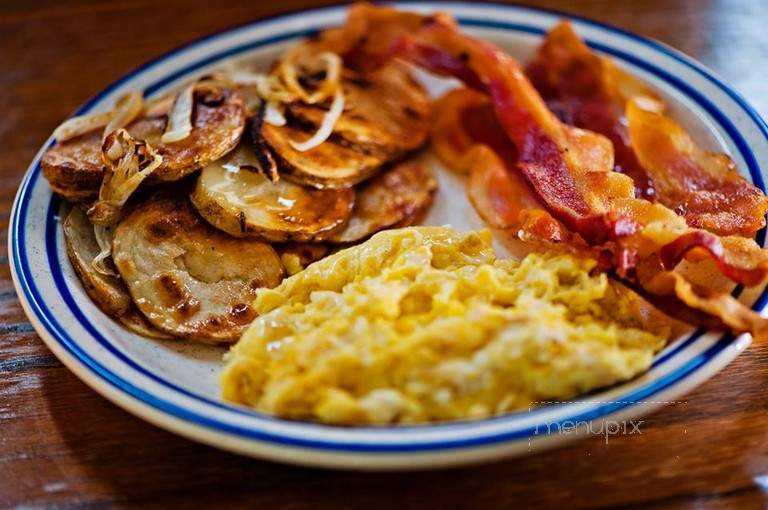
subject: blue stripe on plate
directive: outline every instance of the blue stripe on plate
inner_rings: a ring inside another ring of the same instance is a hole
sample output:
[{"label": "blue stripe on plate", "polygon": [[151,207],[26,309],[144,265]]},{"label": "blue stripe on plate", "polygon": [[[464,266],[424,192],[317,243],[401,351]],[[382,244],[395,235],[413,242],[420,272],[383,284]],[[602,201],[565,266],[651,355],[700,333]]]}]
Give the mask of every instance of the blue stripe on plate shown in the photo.
[{"label": "blue stripe on plate", "polygon": [[[266,433],[249,428],[233,426],[190,411],[150,394],[118,376],[101,365],[80,348],[48,310],[34,283],[25,257],[20,256],[27,251],[24,230],[30,191],[40,176],[38,165],[23,182],[12,231],[16,234],[14,241],[14,261],[25,295],[56,340],[69,352],[112,386],[163,412],[202,426],[238,435],[275,443],[340,451],[377,452],[417,451],[466,447],[532,437],[537,434],[535,428],[471,438],[423,443],[388,445],[341,443],[333,441],[307,440]],[[160,378],[133,361],[104,338],[80,311],[64,281],[56,250],[57,231],[55,217],[60,202],[55,197],[49,206],[46,222],[46,248],[55,282],[72,311],[87,330],[116,357],[136,370],[175,391],[208,404],[247,414],[258,420],[281,421],[251,411],[241,409],[199,396]],[[624,52],[588,41],[591,46],[637,65],[682,89],[718,121],[733,140],[747,163],[754,183],[764,189],[763,179],[755,157],[741,135],[726,116],[706,98],[685,83],[663,70]],[[568,419],[577,421],[593,419],[628,407],[624,402],[647,399],[676,383],[715,357],[731,344],[733,337],[726,335],[710,348],[673,372],[621,398],[621,402],[600,406]],[[707,71],[680,54],[658,43],[597,23],[582,19],[581,21],[614,33],[619,33],[666,54],[692,68],[725,92],[738,103],[768,137],[765,123],[743,99]],[[270,38],[229,49],[195,63],[151,85],[147,90],[148,95],[189,72],[227,57],[265,45],[300,36],[307,33],[303,31]],[[141,71],[193,46],[211,41],[230,32],[205,38],[155,59],[117,81],[81,108],[79,112],[85,111],[107,94]],[[543,30],[531,26],[461,17],[460,22],[465,25],[541,34]],[[662,358],[668,360],[698,338],[701,333],[696,333]],[[454,428],[472,428],[472,423],[403,427],[403,431],[427,427]],[[755,304],[755,308],[762,308],[768,298],[768,293],[764,292]],[[510,415],[491,419],[495,421],[514,421],[516,417]],[[761,245],[765,235],[764,230],[759,233]],[[321,428],[326,426],[306,425]],[[656,365],[664,361],[657,359]]]}]

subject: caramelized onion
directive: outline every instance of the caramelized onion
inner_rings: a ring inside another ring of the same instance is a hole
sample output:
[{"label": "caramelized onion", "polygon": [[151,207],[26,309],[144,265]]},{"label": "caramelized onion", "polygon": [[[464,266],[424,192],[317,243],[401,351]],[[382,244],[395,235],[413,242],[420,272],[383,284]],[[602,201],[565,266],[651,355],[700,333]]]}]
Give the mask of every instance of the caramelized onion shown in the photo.
[{"label": "caramelized onion", "polygon": [[193,83],[184,88],[177,96],[174,102],[173,107],[169,115],[169,120],[165,131],[161,138],[161,143],[170,143],[182,140],[189,136],[192,130],[192,118],[194,102],[194,92],[195,84]]},{"label": "caramelized onion", "polygon": [[65,121],[55,129],[53,135],[59,143],[105,126],[103,140],[112,132],[127,125],[139,115],[143,108],[143,96],[137,92],[129,92],[117,99],[113,109],[109,111],[73,117]]},{"label": "caramelized onion", "polygon": [[145,142],[135,140],[125,129],[120,129],[108,136],[103,145],[102,156],[106,166],[106,170],[97,201],[88,211],[89,218],[94,225],[106,226],[114,224],[120,219],[122,207],[131,195],[138,187],[162,162],[162,157],[158,154]]},{"label": "caramelized onion", "polygon": [[345,100],[343,92],[340,87],[335,92],[333,101],[329,110],[324,116],[321,125],[313,136],[302,142],[290,141],[291,146],[296,150],[302,152],[308,151],[322,144],[332,134],[334,126],[343,112]]}]

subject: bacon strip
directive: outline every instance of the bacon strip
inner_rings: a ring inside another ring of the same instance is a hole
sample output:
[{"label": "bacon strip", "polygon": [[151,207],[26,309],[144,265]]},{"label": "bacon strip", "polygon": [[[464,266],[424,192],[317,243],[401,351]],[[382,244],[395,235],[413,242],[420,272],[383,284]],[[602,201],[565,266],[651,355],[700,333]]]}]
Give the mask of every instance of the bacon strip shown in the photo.
[{"label": "bacon strip", "polygon": [[762,192],[739,175],[732,160],[725,154],[706,152],[696,146],[682,127],[664,115],[662,101],[647,85],[622,71],[609,59],[595,54],[576,33],[569,22],[563,20],[548,33],[535,58],[527,67],[527,73],[552,110],[566,123],[601,133],[610,139],[614,146],[616,162],[615,169],[628,175],[634,180],[636,196],[659,201],[685,218],[689,226],[705,229],[720,235],[752,235],[765,225],[764,215],[768,209],[768,201]]},{"label": "bacon strip", "polygon": [[[588,137],[594,141],[598,135],[575,134],[549,111],[513,59],[487,43],[464,36],[453,26],[436,21],[420,29],[418,37],[405,35],[395,46],[394,52],[435,73],[451,75],[460,79],[471,76],[469,85],[479,88],[490,96],[498,120],[507,136],[515,145],[518,155],[517,166],[550,212],[570,229],[578,233],[591,244],[598,244],[633,230],[627,220],[606,210],[594,201],[586,189],[579,189],[573,175],[579,171],[608,173],[612,168],[587,168],[579,165],[577,160],[580,152],[573,142]],[[601,146],[611,146],[607,140]]]},{"label": "bacon strip", "polygon": [[[673,295],[687,305],[719,318],[736,331],[750,331],[757,339],[768,336],[766,321],[726,294],[698,289],[672,267],[684,258],[710,257],[724,274],[736,282],[751,285],[768,279],[768,263],[764,252],[752,240],[723,237],[687,226],[685,219],[663,205],[635,197],[633,180],[626,175],[614,171],[613,144],[604,136],[564,124],[550,110],[514,60],[492,45],[460,33],[454,22],[445,16],[408,18],[399,30],[392,9],[382,14],[394,24],[377,33],[377,24],[369,22],[377,8],[366,7],[369,18],[365,38],[357,39],[351,62],[375,62],[383,57],[401,57],[436,73],[455,77],[487,96],[501,130],[514,148],[515,168],[522,175],[543,209],[503,205],[503,201],[517,201],[521,182],[512,179],[511,164],[486,144],[474,144],[485,149],[473,149],[477,165],[485,170],[476,177],[478,190],[487,189],[485,201],[501,226],[549,217],[567,228],[562,230],[569,238],[562,244],[585,242],[591,256],[609,253],[609,267],[647,291],[664,296]],[[631,94],[632,86],[618,81],[613,86],[617,94]],[[473,146],[473,136],[465,136],[464,141]],[[469,159],[456,163],[465,166]]]},{"label": "bacon strip", "polygon": [[324,52],[332,52],[343,57],[345,67],[365,73],[379,69],[391,56],[390,50],[393,42],[405,34],[416,32],[424,25],[437,20],[446,25],[455,25],[455,21],[448,14],[436,13],[430,17],[385,6],[375,6],[366,2],[357,2],[349,8],[345,24],[339,27],[327,29],[314,35],[304,42],[287,51],[281,59],[298,62]]},{"label": "bacon strip", "polygon": [[626,114],[632,146],[641,164],[653,178],[660,202],[684,216],[690,226],[705,229],[721,235],[752,235],[765,225],[765,215],[768,210],[768,199],[761,190],[746,181],[738,172],[732,159],[725,154],[706,151],[697,146],[681,126],[666,116],[643,108],[640,100],[629,100],[627,104]]},{"label": "bacon strip", "polygon": [[[611,254],[589,246],[577,235],[571,232],[548,212],[524,178],[516,169],[517,153],[499,125],[488,97],[467,87],[451,90],[438,100],[433,108],[432,144],[437,155],[448,168],[461,173],[468,173],[467,194],[477,213],[488,225],[498,230],[502,237],[513,250],[519,249],[514,240],[524,240],[529,246],[551,251],[566,252],[579,256],[597,259],[599,269],[608,270],[612,267]],[[585,149],[579,157],[596,165],[612,156],[605,146],[582,144]],[[588,139],[591,134],[574,129],[572,137]]]},{"label": "bacon strip", "polygon": [[[517,167],[526,178],[548,211],[591,245],[599,245],[613,251],[613,265],[621,276],[632,277],[631,272],[640,260],[658,258],[663,254],[664,262],[655,273],[659,279],[677,279],[677,276],[664,276],[684,257],[693,252],[704,253],[713,259],[721,271],[735,282],[753,286],[766,281],[768,270],[765,254],[753,241],[745,240],[739,257],[732,257],[728,248],[732,242],[703,230],[691,229],[682,218],[666,207],[635,197],[631,179],[613,170],[606,157],[584,157],[591,152],[584,147],[600,152],[600,135],[576,130],[561,123],[552,113],[513,60],[489,44],[461,34],[454,27],[433,23],[413,35],[404,36],[397,46],[398,54],[431,71],[441,73],[465,67],[457,76],[473,76],[470,85],[476,87],[478,82],[489,97],[500,125],[517,150]],[[718,298],[723,308],[721,315],[713,303],[713,296],[706,296],[688,284],[652,285],[654,278],[645,278],[649,290],[664,293],[673,293],[687,305],[718,316],[737,331],[750,331],[757,337],[766,334],[764,320],[735,301]],[[739,307],[742,319],[733,319],[733,307]]]},{"label": "bacon strip", "polygon": [[629,97],[640,95],[654,99],[661,105],[655,93],[641,82],[618,69],[609,59],[598,56],[582,41],[568,21],[562,21],[551,30],[540,47],[536,58],[527,66],[526,71],[534,86],[541,94],[552,111],[565,123],[597,132],[609,138],[615,149],[615,170],[630,176],[635,183],[635,196],[652,200],[656,197],[653,181],[641,165],[631,147],[626,125],[622,121],[624,104]]},{"label": "bacon strip", "polygon": [[[437,101],[433,108],[432,146],[437,156],[445,166],[457,172],[468,173],[467,190],[468,197],[481,218],[491,227],[508,231],[516,237],[521,237],[530,242],[564,243],[586,249],[586,244],[578,239],[550,214],[522,175],[516,170],[517,152],[504,133],[497,120],[488,96],[468,88],[458,88],[449,92]],[[610,147],[583,143],[579,146],[587,148],[581,155],[581,159],[599,167],[606,158],[611,159]],[[570,135],[575,139],[590,136],[587,132],[576,130]]]}]

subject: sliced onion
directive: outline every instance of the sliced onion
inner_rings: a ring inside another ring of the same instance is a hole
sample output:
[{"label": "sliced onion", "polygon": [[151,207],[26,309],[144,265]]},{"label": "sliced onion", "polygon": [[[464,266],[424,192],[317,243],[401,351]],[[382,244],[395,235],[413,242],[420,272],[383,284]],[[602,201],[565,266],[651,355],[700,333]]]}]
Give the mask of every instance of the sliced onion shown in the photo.
[{"label": "sliced onion", "polygon": [[282,62],[278,70],[287,89],[298,97],[304,102],[308,104],[315,104],[323,101],[335,93],[340,86],[340,81],[342,65],[342,59],[337,55],[330,52],[325,52],[318,55],[318,58],[326,62],[326,76],[318,90],[310,94],[304,88],[299,82],[298,75],[295,64],[288,62]]},{"label": "sliced onion", "polygon": [[340,86],[335,92],[333,101],[329,110],[324,116],[323,120],[318,130],[312,137],[305,141],[301,142],[290,141],[291,146],[298,151],[304,152],[316,147],[323,143],[332,133],[335,125],[343,112],[344,108],[345,98]]},{"label": "sliced onion", "polygon": [[307,100],[309,104],[319,103],[332,96],[341,85],[340,82],[342,66],[342,61],[340,57],[334,53],[326,52],[318,56],[326,62],[326,76],[318,90],[311,94]]},{"label": "sliced onion", "polygon": [[93,225],[95,239],[100,249],[100,251],[92,261],[91,263],[94,270],[103,275],[117,277],[118,275],[107,265],[107,261],[111,256],[112,246],[112,242],[114,235],[114,226]]},{"label": "sliced onion", "polygon": [[102,141],[111,133],[126,126],[141,114],[144,106],[143,95],[134,91],[126,94],[117,101],[111,117],[104,130],[102,137]]},{"label": "sliced onion", "polygon": [[100,113],[78,116],[69,119],[65,121],[55,129],[53,135],[59,143],[102,127],[107,125],[112,115],[110,111]]},{"label": "sliced onion", "polygon": [[[162,157],[153,150],[148,144],[136,140],[123,128],[110,135],[104,145],[102,152],[102,157],[106,165],[106,171],[99,192],[99,198],[88,211],[88,217],[94,225],[108,226],[120,220],[123,205],[144,180],[162,164]],[[139,166],[141,161],[150,161],[143,169]]]},{"label": "sliced onion", "polygon": [[65,121],[55,129],[53,135],[59,143],[89,132],[105,126],[104,138],[112,131],[129,123],[141,113],[143,106],[143,100],[142,95],[136,92],[130,92],[118,98],[113,109],[107,112],[83,115],[71,118]]},{"label": "sliced onion", "polygon": [[170,143],[182,140],[189,136],[192,130],[192,117],[194,101],[194,92],[195,84],[193,83],[184,88],[177,96],[174,102],[166,130],[161,138],[161,143]]},{"label": "sliced onion", "polygon": [[259,95],[268,102],[281,103],[287,103],[295,101],[297,97],[295,94],[288,90],[278,76],[274,75],[263,76],[263,77],[256,87]]}]

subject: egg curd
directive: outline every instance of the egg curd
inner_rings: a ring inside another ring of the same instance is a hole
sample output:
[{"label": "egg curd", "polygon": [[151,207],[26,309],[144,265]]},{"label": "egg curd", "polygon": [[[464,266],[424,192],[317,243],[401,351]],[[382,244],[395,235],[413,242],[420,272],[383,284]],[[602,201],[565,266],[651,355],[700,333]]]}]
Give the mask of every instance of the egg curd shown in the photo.
[{"label": "egg curd", "polygon": [[228,354],[222,381],[224,398],[285,418],[340,424],[374,424],[407,423],[489,417],[555,399],[564,399],[630,378],[646,370],[670,334],[669,323],[632,293],[608,280],[604,274],[590,275],[595,263],[565,255],[529,255],[521,261],[496,259],[489,231],[459,233],[447,227],[414,227],[378,233],[366,242],[331,255],[286,280],[276,288],[260,290],[255,305],[260,315]]}]

